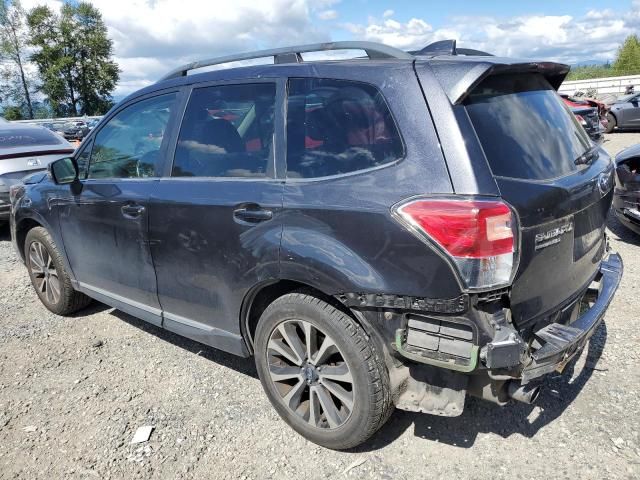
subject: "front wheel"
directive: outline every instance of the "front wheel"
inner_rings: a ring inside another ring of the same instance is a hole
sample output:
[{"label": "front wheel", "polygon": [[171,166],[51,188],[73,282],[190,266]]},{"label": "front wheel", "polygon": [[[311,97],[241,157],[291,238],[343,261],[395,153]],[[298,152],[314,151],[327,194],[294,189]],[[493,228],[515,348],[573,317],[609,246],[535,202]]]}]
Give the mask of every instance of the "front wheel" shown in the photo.
[{"label": "front wheel", "polygon": [[387,370],[381,355],[361,327],[348,315],[316,297],[300,293],[291,293],[277,299],[263,313],[256,330],[255,357],[258,373],[265,392],[278,413],[294,430],[314,443],[333,449],[347,449],[361,444],[385,423],[392,407]]},{"label": "front wheel", "polygon": [[616,126],[616,120],[614,116],[609,113],[608,115],[607,113],[607,119],[608,123],[605,129],[605,133],[610,134],[608,133],[612,133]]},{"label": "front wheel", "polygon": [[67,315],[87,306],[92,301],[89,297],[73,289],[70,278],[64,267],[61,255],[47,230],[41,227],[35,227],[27,233],[25,244],[25,256],[26,264],[32,284],[44,306],[52,312],[61,315]]}]

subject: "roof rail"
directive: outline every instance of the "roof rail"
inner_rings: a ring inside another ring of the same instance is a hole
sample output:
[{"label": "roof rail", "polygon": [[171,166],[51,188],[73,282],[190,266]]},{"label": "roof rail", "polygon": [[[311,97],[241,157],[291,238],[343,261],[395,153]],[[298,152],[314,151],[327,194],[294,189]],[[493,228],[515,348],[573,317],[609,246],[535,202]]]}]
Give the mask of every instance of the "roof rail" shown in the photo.
[{"label": "roof rail", "polygon": [[443,40],[434,42],[428,45],[421,50],[409,52],[410,53],[417,56],[422,56],[433,57],[441,55],[454,55],[477,56],[493,56],[493,55],[479,50],[463,48],[457,48],[455,39],[450,39],[448,40]]},{"label": "roof rail", "polygon": [[197,61],[178,67],[162,77],[159,81],[162,81],[187,75],[188,71],[200,68],[239,61],[273,56],[275,64],[286,63],[300,63],[302,59],[301,53],[342,50],[364,50],[370,59],[387,59],[392,58],[410,60],[414,58],[411,54],[386,45],[373,42],[359,41],[343,41],[339,42],[322,43],[280,48],[237,54]]}]

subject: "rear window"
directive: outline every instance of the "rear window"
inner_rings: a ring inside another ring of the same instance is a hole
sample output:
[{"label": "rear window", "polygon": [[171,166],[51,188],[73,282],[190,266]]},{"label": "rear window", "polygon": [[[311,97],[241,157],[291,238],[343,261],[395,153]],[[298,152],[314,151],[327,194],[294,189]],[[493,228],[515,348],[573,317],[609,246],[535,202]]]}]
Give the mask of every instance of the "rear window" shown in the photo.
[{"label": "rear window", "polygon": [[292,178],[315,178],[347,173],[374,167],[397,160],[403,156],[403,145],[390,111],[380,92],[373,86],[352,81],[309,78],[290,78],[287,117],[287,177]]},{"label": "rear window", "polygon": [[27,147],[36,146],[58,145],[62,144],[62,139],[51,132],[43,128],[36,128],[12,127],[10,128],[4,128],[0,129],[0,149],[5,148]]},{"label": "rear window", "polygon": [[555,91],[542,75],[532,74],[492,76],[483,81],[467,98],[465,105],[494,175],[521,179],[544,180],[563,176],[584,167],[575,165],[575,160],[587,151],[591,144],[586,132],[577,122],[574,116]]}]

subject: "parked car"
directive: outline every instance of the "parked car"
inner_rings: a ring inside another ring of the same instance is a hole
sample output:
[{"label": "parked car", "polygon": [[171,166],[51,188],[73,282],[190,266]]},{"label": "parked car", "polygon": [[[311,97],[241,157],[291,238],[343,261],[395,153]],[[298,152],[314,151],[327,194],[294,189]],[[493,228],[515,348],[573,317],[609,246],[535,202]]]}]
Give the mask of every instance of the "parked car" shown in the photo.
[{"label": "parked car", "polygon": [[10,186],[29,173],[39,170],[45,170],[50,162],[68,156],[74,151],[73,147],[63,139],[44,128],[39,126],[6,122],[0,124],[0,224],[8,222],[10,212],[9,191]]},{"label": "parked car", "polygon": [[[621,279],[622,259],[609,250],[604,227],[613,196],[613,163],[604,150],[592,143],[555,92],[570,68],[564,64],[513,60],[457,49],[453,40],[430,45],[414,55],[383,45],[366,42],[339,42],[256,52],[186,65],[132,95],[113,108],[73,155],[52,164],[49,177],[19,190],[13,197],[12,238],[41,300],[49,310],[64,316],[85,307],[93,298],[173,332],[236,355],[253,356],[265,393],[283,420],[310,441],[342,450],[362,443],[386,421],[394,407],[446,416],[461,415],[467,393],[504,405],[511,400],[533,403],[547,374],[561,370],[581,351],[600,323]],[[303,62],[301,53],[336,49],[363,49],[369,59]],[[191,69],[273,55],[275,63],[186,75]]]},{"label": "parked car", "polygon": [[615,158],[616,168],[616,178],[613,204],[615,213],[620,222],[635,233],[640,234],[640,144],[622,150]]},{"label": "parked car", "polygon": [[64,138],[68,140],[82,140],[90,131],[90,129],[85,122],[81,121],[73,121],[67,123],[64,127],[63,134]]},{"label": "parked car", "polygon": [[559,94],[565,103],[571,107],[592,107],[597,109],[600,116],[604,121],[606,118],[606,114],[608,113],[609,107],[604,101],[590,97],[582,96],[573,96],[566,94]]},{"label": "parked car", "polygon": [[50,130],[64,138],[64,132],[66,128],[67,124],[67,122],[61,121],[56,121],[47,126]]},{"label": "parked car", "polygon": [[571,110],[577,120],[587,133],[592,140],[597,143],[603,142],[605,129],[600,120],[600,117],[596,108],[588,107],[572,107]]},{"label": "parked car", "polygon": [[87,127],[90,129],[88,130],[93,130],[98,124],[100,120],[100,118],[96,118],[92,119],[87,122]]},{"label": "parked car", "polygon": [[616,127],[621,129],[632,128],[640,128],[640,93],[633,93],[635,94],[624,95],[620,97],[614,102],[611,105],[607,116],[608,122],[606,133],[611,133]]}]

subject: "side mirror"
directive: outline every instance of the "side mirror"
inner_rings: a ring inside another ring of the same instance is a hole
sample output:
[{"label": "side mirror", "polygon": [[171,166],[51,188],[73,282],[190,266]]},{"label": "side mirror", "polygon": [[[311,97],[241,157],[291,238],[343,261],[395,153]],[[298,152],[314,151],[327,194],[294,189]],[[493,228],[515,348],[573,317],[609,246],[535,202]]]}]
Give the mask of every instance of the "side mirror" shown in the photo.
[{"label": "side mirror", "polygon": [[51,176],[55,184],[61,185],[66,184],[74,184],[78,179],[78,170],[75,162],[71,157],[67,157],[55,161],[49,164],[48,169]]}]

